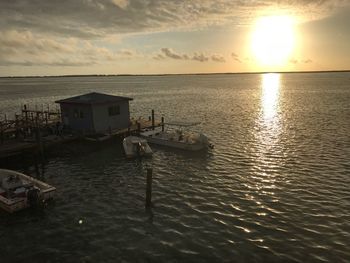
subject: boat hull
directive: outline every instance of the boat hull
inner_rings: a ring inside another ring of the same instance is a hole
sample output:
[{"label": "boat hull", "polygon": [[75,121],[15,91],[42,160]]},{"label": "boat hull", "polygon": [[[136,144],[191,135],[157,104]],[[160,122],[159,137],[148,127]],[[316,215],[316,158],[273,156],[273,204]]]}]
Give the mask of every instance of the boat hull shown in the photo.
[{"label": "boat hull", "polygon": [[149,143],[174,148],[191,151],[199,151],[205,149],[207,146],[205,144],[201,143],[189,143],[173,140],[164,139],[159,137],[154,136],[156,137],[146,136],[141,135],[139,136],[147,140]]},{"label": "boat hull", "polygon": [[[40,199],[44,202],[54,197],[56,190],[56,188],[49,185],[43,182],[31,177],[15,171],[3,169],[0,169],[0,178],[2,179],[7,176],[16,176],[20,179],[25,181],[26,183],[30,183],[39,191],[39,195]],[[7,198],[1,195],[0,196],[0,208],[10,213],[11,213],[30,207],[30,203],[27,196],[20,196],[11,198]]]},{"label": "boat hull", "polygon": [[[144,157],[148,157],[152,156],[153,152],[152,150],[147,143],[147,140],[134,136],[130,136],[123,139],[123,146],[125,154],[127,158]],[[142,149],[137,150],[138,147],[141,147]],[[140,146],[138,145],[141,144]]]}]

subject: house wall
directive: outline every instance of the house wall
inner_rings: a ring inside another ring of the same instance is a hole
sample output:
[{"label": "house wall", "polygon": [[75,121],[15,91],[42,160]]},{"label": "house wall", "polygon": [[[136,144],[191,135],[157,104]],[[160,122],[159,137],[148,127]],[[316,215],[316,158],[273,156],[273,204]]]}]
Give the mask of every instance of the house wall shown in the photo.
[{"label": "house wall", "polygon": [[[117,129],[121,129],[128,128],[130,119],[129,105],[129,101],[121,101],[113,103],[105,104],[101,104],[93,105],[92,111],[93,113],[93,117],[94,127],[96,132],[108,132],[110,127],[111,130]],[[109,112],[108,108],[115,105],[119,105],[120,110],[120,114],[112,116],[109,116]]]},{"label": "house wall", "polygon": [[[93,119],[92,109],[90,105],[76,104],[67,104],[63,103],[59,106],[61,107],[61,112],[63,124],[64,124],[74,130],[87,133],[94,132]],[[74,113],[78,112],[78,115]]]}]

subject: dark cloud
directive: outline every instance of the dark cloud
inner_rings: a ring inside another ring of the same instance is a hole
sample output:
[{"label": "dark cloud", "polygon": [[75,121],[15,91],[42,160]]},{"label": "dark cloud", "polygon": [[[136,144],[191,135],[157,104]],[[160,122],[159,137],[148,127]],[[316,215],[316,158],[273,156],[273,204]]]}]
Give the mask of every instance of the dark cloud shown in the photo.
[{"label": "dark cloud", "polygon": [[162,60],[166,58],[168,58],[178,60],[189,60],[201,62],[206,62],[210,60],[210,59],[215,62],[226,62],[226,61],[223,55],[214,53],[215,54],[209,55],[204,54],[206,53],[200,52],[195,52],[191,55],[192,54],[180,54],[175,51],[171,48],[162,48],[159,53],[155,54],[152,58],[156,60]]},{"label": "dark cloud", "polygon": [[303,63],[308,64],[308,63],[312,63],[313,61],[311,59],[310,59],[303,60]]},{"label": "dark cloud", "polygon": [[209,57],[202,53],[195,53],[192,58],[192,60],[198,61],[201,62],[205,62],[209,60]]},{"label": "dark cloud", "polygon": [[217,54],[213,54],[211,57],[212,61],[219,62],[223,62],[221,63],[226,62],[225,58],[221,55]]},{"label": "dark cloud", "polygon": [[179,54],[175,52],[170,48],[162,48],[161,51],[164,55],[164,56],[174,59],[184,60],[188,60],[189,59],[188,55],[184,54]]},{"label": "dark cloud", "polygon": [[231,53],[232,58],[236,61],[240,63],[242,63],[241,59],[239,57],[236,53]]}]

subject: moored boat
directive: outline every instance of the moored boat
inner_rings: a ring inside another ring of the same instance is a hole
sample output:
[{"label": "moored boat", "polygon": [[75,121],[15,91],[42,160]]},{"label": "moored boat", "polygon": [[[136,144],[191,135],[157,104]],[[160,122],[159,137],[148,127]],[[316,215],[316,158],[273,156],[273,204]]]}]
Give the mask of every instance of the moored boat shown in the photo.
[{"label": "moored boat", "polygon": [[154,153],[150,147],[145,139],[139,137],[133,136],[129,136],[123,139],[123,147],[127,158],[141,157],[144,156],[150,156]]},{"label": "moored boat", "polygon": [[[154,144],[175,148],[192,151],[197,151],[202,150],[208,148],[212,148],[213,146],[209,141],[207,137],[203,134],[198,132],[188,131],[179,129],[171,130],[163,130],[156,129],[152,130],[148,130],[140,133],[140,137],[145,138],[149,143]],[[177,124],[172,123],[167,125],[186,127],[195,125],[198,123],[191,124],[175,123]]]},{"label": "moored boat", "polygon": [[28,207],[37,205],[50,199],[53,198],[56,188],[36,179],[19,172],[4,169],[0,169],[0,207],[6,211],[11,213],[17,211],[21,210]]}]

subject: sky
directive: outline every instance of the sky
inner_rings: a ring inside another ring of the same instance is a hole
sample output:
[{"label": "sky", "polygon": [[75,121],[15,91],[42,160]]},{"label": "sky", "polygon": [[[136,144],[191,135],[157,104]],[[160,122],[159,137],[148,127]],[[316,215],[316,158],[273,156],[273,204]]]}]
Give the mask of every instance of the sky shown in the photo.
[{"label": "sky", "polygon": [[350,70],[350,0],[246,0],[84,0],[0,0],[0,76],[31,76],[90,74],[161,74],[292,71]]}]

